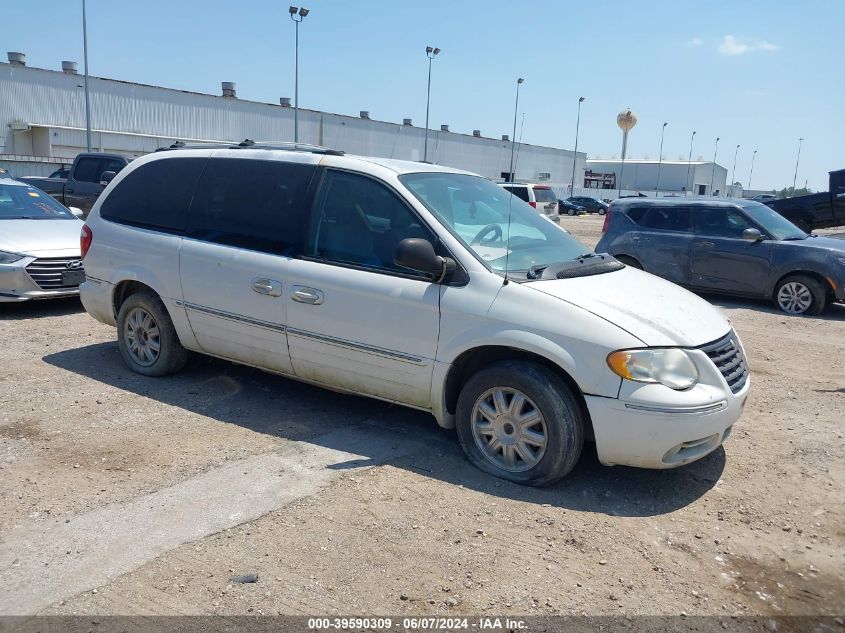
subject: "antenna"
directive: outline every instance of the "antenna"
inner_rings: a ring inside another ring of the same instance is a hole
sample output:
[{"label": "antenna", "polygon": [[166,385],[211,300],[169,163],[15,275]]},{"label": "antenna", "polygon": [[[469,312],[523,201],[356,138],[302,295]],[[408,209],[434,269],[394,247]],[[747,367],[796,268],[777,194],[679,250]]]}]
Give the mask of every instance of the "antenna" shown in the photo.
[{"label": "antenna", "polygon": [[[503,285],[508,285],[508,265],[510,249],[509,246],[511,225],[512,207],[513,199],[515,194],[511,193],[511,197],[509,200],[508,219],[507,230],[506,251],[505,268],[505,277]],[[521,146],[521,141],[524,130],[525,114],[523,111],[519,142],[516,151],[516,160],[514,163],[514,170],[510,175],[512,183],[515,179],[515,174],[516,166],[518,163],[519,150]]]}]

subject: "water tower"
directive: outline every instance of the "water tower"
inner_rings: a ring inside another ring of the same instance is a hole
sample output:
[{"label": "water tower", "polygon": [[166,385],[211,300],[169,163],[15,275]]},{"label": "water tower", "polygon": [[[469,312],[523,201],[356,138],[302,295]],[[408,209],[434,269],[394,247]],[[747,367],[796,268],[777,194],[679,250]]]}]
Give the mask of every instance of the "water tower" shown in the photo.
[{"label": "water tower", "polygon": [[630,108],[627,108],[617,115],[617,125],[623,130],[622,154],[621,152],[622,161],[618,186],[619,190],[619,194],[621,197],[622,183],[622,176],[624,173],[624,164],[626,156],[628,133],[637,124],[637,117]]}]

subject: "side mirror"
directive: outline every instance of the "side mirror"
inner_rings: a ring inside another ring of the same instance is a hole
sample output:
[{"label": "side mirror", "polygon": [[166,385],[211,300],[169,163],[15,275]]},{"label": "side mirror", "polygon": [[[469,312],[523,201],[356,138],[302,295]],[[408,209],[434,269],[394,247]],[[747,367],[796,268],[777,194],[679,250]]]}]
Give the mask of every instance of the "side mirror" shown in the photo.
[{"label": "side mirror", "polygon": [[405,238],[397,246],[395,256],[395,264],[419,272],[430,274],[435,282],[441,282],[448,273],[456,267],[452,260],[438,256],[435,252],[433,246],[428,240],[417,238]]},{"label": "side mirror", "polygon": [[83,211],[77,207],[70,206],[72,207],[68,207],[72,214],[80,219],[83,215]]},{"label": "side mirror", "polygon": [[113,180],[116,175],[116,171],[104,171],[101,175],[100,185],[105,187]]},{"label": "side mirror", "polygon": [[743,231],[742,235],[742,239],[748,241],[753,242],[757,242],[763,240],[763,236],[759,230],[755,228],[748,228]]}]

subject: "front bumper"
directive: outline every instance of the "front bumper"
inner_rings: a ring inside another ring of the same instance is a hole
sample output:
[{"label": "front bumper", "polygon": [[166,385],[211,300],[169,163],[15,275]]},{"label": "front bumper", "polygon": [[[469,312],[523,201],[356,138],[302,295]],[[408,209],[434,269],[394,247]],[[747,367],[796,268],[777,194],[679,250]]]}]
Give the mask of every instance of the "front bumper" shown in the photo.
[{"label": "front bumper", "polygon": [[701,349],[688,350],[699,372],[699,383],[688,391],[675,391],[661,385],[623,381],[618,398],[585,396],[593,427],[599,460],[606,465],[623,465],[656,469],[674,468],[698,460],[718,448],[728,437],[735,422],[739,419],[747,399],[751,380],[747,378],[741,389],[733,393],[721,373]]},{"label": "front bumper", "polygon": [[0,303],[17,302],[40,299],[48,299],[74,296],[79,294],[79,287],[69,287],[45,289],[40,287],[27,272],[26,267],[35,261],[36,257],[25,257],[17,262],[9,264],[0,264]]}]

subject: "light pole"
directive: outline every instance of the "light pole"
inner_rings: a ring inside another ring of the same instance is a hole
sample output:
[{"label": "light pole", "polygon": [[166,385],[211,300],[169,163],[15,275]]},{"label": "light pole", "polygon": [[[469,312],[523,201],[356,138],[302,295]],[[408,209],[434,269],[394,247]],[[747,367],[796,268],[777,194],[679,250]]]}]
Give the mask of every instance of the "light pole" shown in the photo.
[{"label": "light pole", "polygon": [[729,191],[730,193],[729,197],[733,197],[733,185],[735,181],[735,174],[738,151],[740,147],[739,143],[736,147],[734,160],[732,172],[731,182]]},{"label": "light pole", "polygon": [[716,159],[717,159],[718,144],[720,139],[718,136],[716,139],[714,151],[713,165],[711,175],[711,179],[709,195],[712,197],[713,195],[713,190],[715,174]]},{"label": "light pole", "polygon": [[657,176],[655,191],[655,195],[657,198],[659,188],[659,184],[660,174],[662,163],[662,152],[664,140],[665,128],[668,124],[668,122],[664,122],[662,126],[661,133],[661,138],[659,154],[659,158]]},{"label": "light pole", "polygon": [[576,170],[577,154],[580,120],[580,113],[581,105],[585,98],[583,96],[578,99],[578,111],[576,123],[575,150],[574,148],[573,164],[570,196],[574,196],[575,174]]},{"label": "light pole", "polygon": [[83,35],[84,57],[84,82],[85,102],[86,124],[86,150],[89,154],[92,148],[91,139],[91,121],[90,112],[89,79],[88,58],[87,31],[86,1],[82,0]]},{"label": "light pole", "polygon": [[294,144],[298,143],[298,43],[299,41],[298,30],[300,22],[309,14],[309,9],[290,6],[289,11],[290,16],[295,24],[295,88],[294,111]]},{"label": "light pole", "polygon": [[511,155],[508,181],[513,183],[514,179],[513,167],[516,132],[517,118],[518,106],[519,86],[524,82],[524,78],[518,78],[516,89],[516,97],[514,117],[513,134],[511,141],[512,143]]},{"label": "light pole", "polygon": [[799,143],[797,156],[796,163],[795,172],[793,182],[792,195],[795,195],[795,189],[797,177],[797,173],[800,159],[801,148],[803,140],[803,138],[799,138]]},{"label": "light pole", "polygon": [[688,163],[688,167],[686,189],[686,197],[689,193],[689,189],[695,184],[690,182],[690,176],[691,158],[693,150],[693,146],[694,136],[696,135],[696,131],[693,131],[691,135],[690,149],[689,154]]},{"label": "light pole", "polygon": [[751,166],[749,176],[748,186],[749,192],[751,189],[751,185],[753,173],[754,166],[754,162],[756,157],[757,150],[754,150],[752,156]]},{"label": "light pole", "polygon": [[430,96],[431,80],[432,62],[434,57],[439,53],[441,49],[435,47],[427,46],[426,49],[426,54],[429,60],[428,77],[427,100],[426,111],[425,130],[424,153],[423,162],[427,162],[427,150],[429,126],[429,116]]}]

